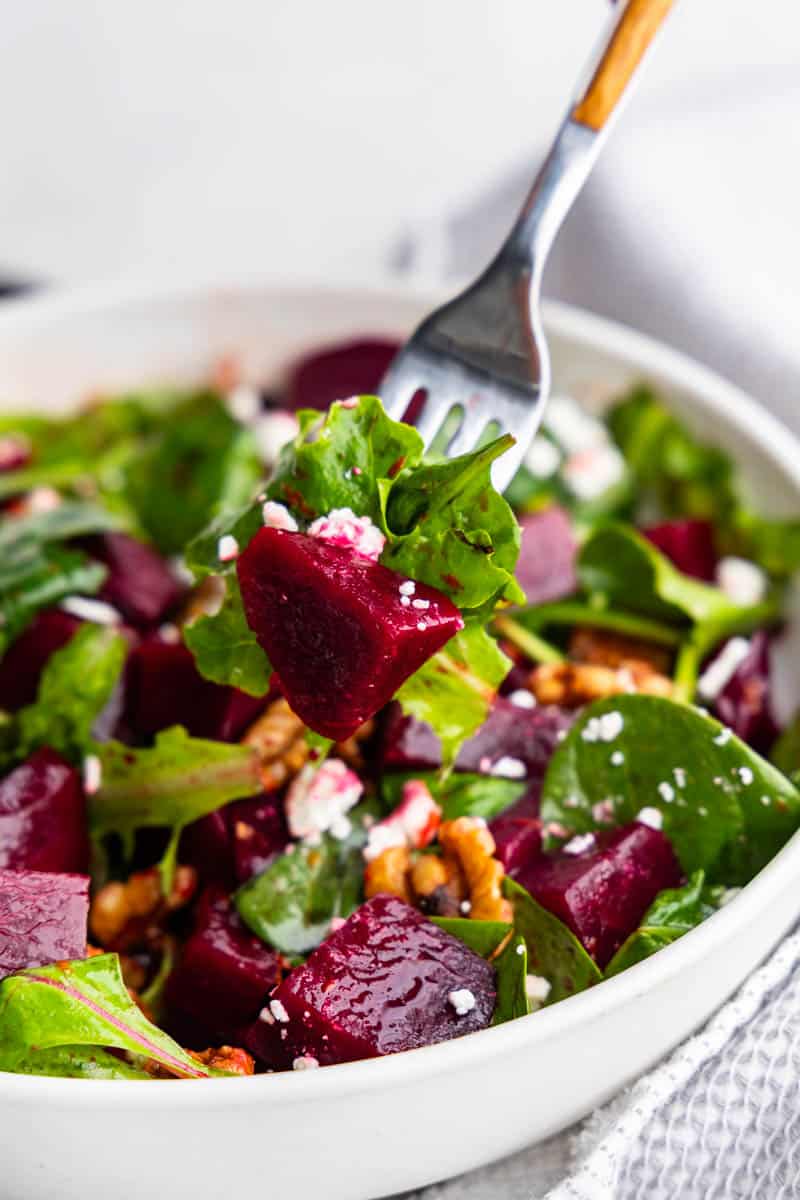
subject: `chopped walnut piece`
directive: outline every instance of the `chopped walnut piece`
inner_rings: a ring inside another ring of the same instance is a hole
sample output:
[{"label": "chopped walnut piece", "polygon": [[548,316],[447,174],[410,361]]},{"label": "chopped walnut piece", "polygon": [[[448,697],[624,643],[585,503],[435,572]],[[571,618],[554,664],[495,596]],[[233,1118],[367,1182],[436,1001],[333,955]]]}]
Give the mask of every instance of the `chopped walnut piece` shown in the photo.
[{"label": "chopped walnut piece", "polygon": [[360,770],[364,768],[364,758],[360,748],[373,735],[375,728],[375,722],[371,717],[360,726],[350,738],[335,745],[335,754],[342,759],[354,770]]},{"label": "chopped walnut piece", "polygon": [[216,1069],[239,1075],[248,1076],[254,1074],[254,1059],[248,1052],[241,1048],[226,1045],[218,1048],[209,1048],[201,1052],[189,1051],[190,1056],[203,1065]]},{"label": "chopped walnut piece", "polygon": [[367,899],[379,894],[391,894],[410,903],[414,903],[408,880],[411,864],[411,857],[408,848],[404,846],[394,846],[388,848],[366,865],[364,878],[365,894]]},{"label": "chopped walnut piece", "polygon": [[310,751],[305,736],[305,726],[292,710],[285,699],[281,697],[269,704],[265,712],[250,726],[241,740],[243,744],[254,747],[259,755],[262,783],[265,791],[275,791],[296,775],[308,760]]},{"label": "chopped walnut piece", "polygon": [[494,856],[495,842],[484,820],[480,818],[464,816],[442,824],[439,831],[439,842],[443,850],[445,864],[450,859],[455,860],[465,879],[467,894],[470,904],[470,917],[479,920],[512,921],[512,905],[502,896],[502,882],[505,872],[503,866]]},{"label": "chopped walnut piece", "polygon": [[157,867],[135,873],[125,882],[112,882],[103,886],[92,899],[89,916],[89,927],[94,938],[106,949],[121,950],[149,941],[151,932],[160,934],[162,925],[168,915],[188,903],[196,890],[197,878],[195,870],[188,866],[177,866],[170,895],[163,897],[160,874]]},{"label": "chopped walnut piece", "polygon": [[644,671],[648,669],[662,675],[669,674],[673,655],[670,649],[641,638],[625,635],[609,630],[602,630],[585,627],[576,627],[572,632],[569,644],[569,658],[575,662],[617,668],[626,666]]},{"label": "chopped walnut piece", "polygon": [[542,663],[532,671],[529,683],[536,700],[543,705],[554,704],[569,708],[576,708],[601,698],[619,694],[637,692],[666,697],[672,696],[672,683],[670,679],[641,664],[631,664],[617,668],[577,663]]},{"label": "chopped walnut piece", "polygon": [[411,869],[410,880],[417,906],[429,915],[447,917],[457,917],[461,915],[461,905],[467,895],[466,884],[458,862],[451,858],[447,859],[431,854],[416,856]]}]

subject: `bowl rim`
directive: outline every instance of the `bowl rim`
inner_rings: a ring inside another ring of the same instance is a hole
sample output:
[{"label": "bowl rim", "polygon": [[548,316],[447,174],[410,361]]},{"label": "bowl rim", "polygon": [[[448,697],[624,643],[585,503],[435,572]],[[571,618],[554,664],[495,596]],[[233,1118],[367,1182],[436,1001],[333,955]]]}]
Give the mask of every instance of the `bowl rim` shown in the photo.
[{"label": "bowl rim", "polygon": [[[0,1100],[22,1103],[50,1100],[73,1107],[91,1107],[114,1102],[128,1109],[150,1108],[161,1099],[161,1107],[201,1108],[250,1104],[297,1104],[411,1084],[431,1076],[467,1070],[495,1055],[506,1055],[558,1037],[578,1025],[589,1024],[614,1006],[631,1002],[700,962],[719,940],[730,940],[796,879],[800,865],[799,831],[739,894],[697,928],[626,971],[540,1012],[439,1044],[319,1070],[269,1074],[253,1077],[186,1081],[190,1086],[164,1088],[163,1081],[84,1080],[0,1072]],[[569,305],[548,301],[543,308],[547,333],[615,358],[646,375],[657,375],[747,439],[779,467],[800,494],[800,441],[785,425],[734,384],[680,352],[620,324]],[[341,286],[249,280],[238,284],[97,284],[14,300],[0,316],[0,337],[61,319],[144,303],[186,303],[207,296],[304,295],[415,304],[422,310],[440,299],[442,292],[390,285]]]}]

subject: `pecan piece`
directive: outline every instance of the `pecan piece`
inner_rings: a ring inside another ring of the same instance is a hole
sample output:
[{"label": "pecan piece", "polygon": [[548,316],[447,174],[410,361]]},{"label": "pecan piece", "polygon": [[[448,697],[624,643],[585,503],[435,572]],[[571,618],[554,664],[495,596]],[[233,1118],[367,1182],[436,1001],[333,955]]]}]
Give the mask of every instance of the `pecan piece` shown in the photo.
[{"label": "pecan piece", "polygon": [[649,665],[632,663],[617,668],[581,663],[564,662],[540,664],[532,671],[529,682],[531,691],[541,705],[554,704],[569,708],[577,708],[598,699],[619,694],[637,692],[667,697],[672,695],[672,681],[652,669]]},{"label": "pecan piece", "polygon": [[409,876],[411,864],[410,852],[406,846],[390,846],[366,865],[364,878],[365,894],[367,899],[379,894],[389,893],[409,903],[414,903],[409,884]]},{"label": "pecan piece", "polygon": [[662,675],[668,675],[671,667],[672,653],[668,647],[658,645],[645,639],[622,634],[611,630],[603,630],[586,627],[576,627],[572,632],[569,644],[569,658],[575,662],[617,668],[626,666],[644,671],[649,670]]},{"label": "pecan piece", "polygon": [[309,757],[310,750],[305,737],[305,725],[289,706],[286,700],[281,697],[270,704],[265,711],[248,729],[241,740],[243,744],[254,747],[259,755],[262,783],[265,791],[274,791],[295,776],[305,764]]},{"label": "pecan piece", "polygon": [[512,921],[512,905],[502,896],[502,882],[505,872],[503,866],[494,856],[495,842],[484,820],[480,818],[464,816],[442,824],[439,831],[439,842],[442,847],[445,861],[454,860],[464,877],[470,908],[470,918],[481,920]]},{"label": "pecan piece", "polygon": [[132,874],[126,882],[110,882],[98,890],[91,903],[89,917],[89,928],[96,941],[105,948],[120,951],[148,943],[162,934],[162,926],[171,913],[187,904],[196,890],[197,876],[193,867],[179,865],[176,869],[170,894],[165,897],[162,892],[160,873],[156,867]]}]

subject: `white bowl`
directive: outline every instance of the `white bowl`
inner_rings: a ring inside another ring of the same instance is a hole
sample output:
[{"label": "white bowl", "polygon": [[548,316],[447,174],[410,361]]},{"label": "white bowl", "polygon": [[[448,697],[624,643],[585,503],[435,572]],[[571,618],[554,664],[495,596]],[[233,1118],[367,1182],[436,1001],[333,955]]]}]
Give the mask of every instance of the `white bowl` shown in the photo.
[{"label": "white bowl", "polygon": [[[385,1196],[468,1170],[554,1133],[611,1097],[705,1020],[770,950],[799,915],[800,840],[796,837],[741,894],[700,928],[616,978],[532,1016],[455,1041],[394,1056],[314,1071],[249,1079],[191,1082],[91,1082],[0,1074],[0,1158],[5,1200],[134,1200],[162,1194],[180,1200],[275,1194],[301,1200]],[[255,286],[225,290],[90,292],[21,302],[0,314],[0,398],[5,406],[60,407],[93,391],[164,381],[200,381],[223,353],[235,353],[253,378],[268,381],[298,350],[351,333],[407,333],[432,299],[387,292],[274,289]],[[684,358],[638,335],[575,310],[551,306],[547,314],[556,388],[594,396],[643,377],[657,385],[696,431],[733,453],[764,508],[787,513],[800,510],[800,443],[734,387]]]}]

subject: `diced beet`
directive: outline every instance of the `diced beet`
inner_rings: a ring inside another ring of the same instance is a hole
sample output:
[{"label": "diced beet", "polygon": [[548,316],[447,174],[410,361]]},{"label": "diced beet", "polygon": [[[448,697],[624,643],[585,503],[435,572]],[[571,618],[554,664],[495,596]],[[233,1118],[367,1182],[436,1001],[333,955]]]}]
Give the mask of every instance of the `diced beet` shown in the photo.
[{"label": "diced beet", "polygon": [[715,547],[713,526],[711,522],[699,519],[666,521],[643,530],[644,535],[683,573],[706,582],[713,582],[718,559]]},{"label": "diced beet", "polygon": [[78,773],[56,753],[48,748],[41,748],[0,781],[0,867],[15,870],[82,873],[88,869],[88,846],[85,801]]},{"label": "diced beet", "polygon": [[182,832],[179,845],[178,858],[180,862],[195,868],[202,885],[217,885],[225,891],[232,891],[236,883],[234,868],[232,842],[225,808],[221,808],[189,824]]},{"label": "diced beet", "polygon": [[713,712],[739,737],[758,751],[764,753],[770,749],[778,734],[779,727],[773,713],[771,700],[770,647],[770,635],[764,631],[758,631],[752,636],[748,653],[713,703]]},{"label": "diced beet", "polygon": [[539,604],[560,599],[575,593],[578,585],[575,569],[577,544],[569,514],[559,506],[553,505],[540,511],[520,516],[522,534],[520,553],[515,572],[516,577],[526,596],[528,604]]},{"label": "diced beet", "polygon": [[87,875],[24,870],[0,870],[0,979],[21,969],[46,965],[58,961],[84,958],[86,954],[89,899],[89,879]]},{"label": "diced beet", "polygon": [[429,603],[425,610],[402,604],[404,577],[361,555],[307,535],[263,527],[238,559],[237,567],[247,621],[277,671],[285,695],[293,710],[314,730],[336,740],[344,740],[391,699],[402,683],[464,626],[460,612],[445,595],[426,585],[416,584],[415,599]]},{"label": "diced beet", "polygon": [[108,575],[99,593],[100,597],[113,606],[136,628],[148,628],[163,621],[176,607],[187,590],[176,578],[166,561],[151,547],[126,534],[120,533],[108,533],[85,539],[83,543],[89,554],[103,563],[108,568]]},{"label": "diced beet", "polygon": [[32,450],[31,443],[24,434],[11,434],[0,435],[0,473],[12,472],[28,465],[32,459]]},{"label": "diced beet", "polygon": [[190,650],[181,642],[172,642],[155,635],[143,640],[129,656],[126,678],[126,723],[139,737],[148,737],[174,724],[183,724],[192,736],[234,741],[264,707],[264,701],[248,696],[230,687],[214,684],[200,676]]},{"label": "diced beet", "polygon": [[273,793],[237,801],[227,806],[225,812],[229,827],[235,876],[237,883],[243,883],[266,868],[277,855],[283,851],[290,840],[282,798]]},{"label": "diced beet", "polygon": [[184,946],[180,962],[170,975],[165,995],[168,1023],[177,1033],[187,1031],[197,1040],[196,1045],[235,1040],[240,1027],[253,1021],[280,978],[280,956],[245,929],[224,893],[212,892],[201,898],[198,907],[199,925]]},{"label": "diced beet", "polygon": [[659,891],[681,883],[682,873],[669,841],[662,832],[642,823],[635,822],[620,829],[599,834],[590,848],[578,854],[561,852],[532,859],[517,875],[518,882],[527,889],[537,902],[560,918],[574,933],[598,964],[604,967],[622,943],[634,930]]},{"label": "diced beet", "polygon": [[69,641],[81,623],[80,619],[56,608],[44,610],[37,614],[30,626],[14,641],[0,661],[0,708],[12,712],[32,702],[35,698],[42,671],[51,654],[60,649]]},{"label": "diced beet", "polygon": [[[443,931],[402,900],[381,894],[366,902],[279,986],[272,999],[273,1024],[264,1015],[254,1023],[244,1041],[250,1050],[265,1062],[289,1067],[294,1059],[308,1054],[324,1065],[373,1057],[444,1041],[485,1027],[491,1022],[495,1001],[494,968],[453,936]],[[449,994],[463,990],[470,992],[475,1002],[470,1011],[459,1016]]]},{"label": "diced beet", "polygon": [[[456,770],[488,774],[500,758],[510,758],[522,762],[528,779],[541,779],[560,738],[570,728],[575,715],[554,705],[525,709],[502,697],[497,697],[484,725],[462,746],[456,761]],[[412,770],[434,769],[442,763],[438,738],[427,724],[404,715],[398,703],[390,708],[384,727],[379,756],[383,769]]]},{"label": "diced beet", "polygon": [[538,818],[540,785],[537,783],[513,805],[490,822],[489,828],[495,842],[495,855],[503,865],[507,874],[514,877],[542,852],[541,822]]},{"label": "diced beet", "polygon": [[310,408],[327,409],[332,402],[363,394],[377,394],[381,380],[400,347],[399,343],[382,339],[360,339],[326,347],[300,360],[293,368],[288,379],[284,404],[288,409]]}]

